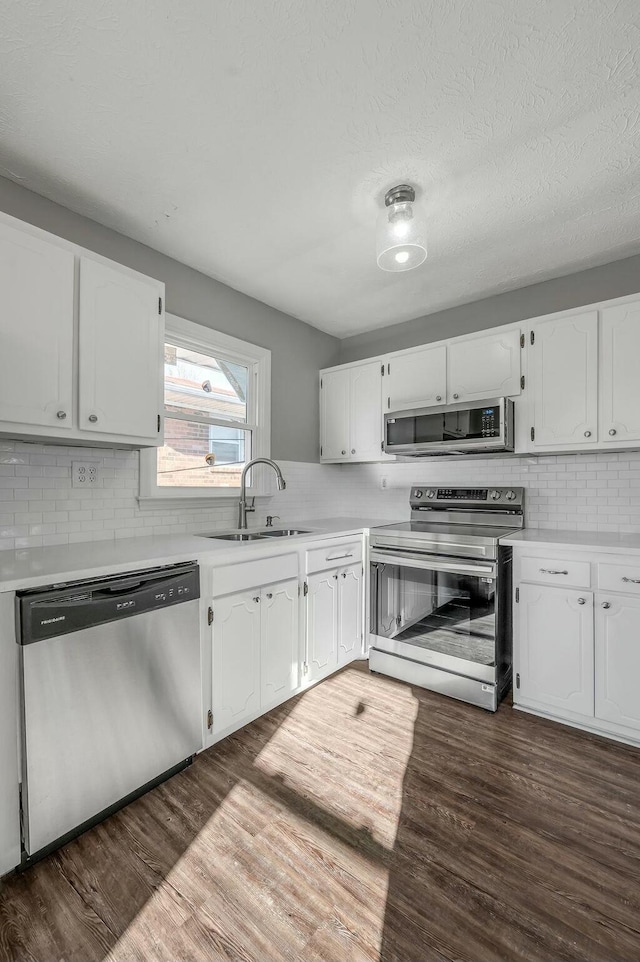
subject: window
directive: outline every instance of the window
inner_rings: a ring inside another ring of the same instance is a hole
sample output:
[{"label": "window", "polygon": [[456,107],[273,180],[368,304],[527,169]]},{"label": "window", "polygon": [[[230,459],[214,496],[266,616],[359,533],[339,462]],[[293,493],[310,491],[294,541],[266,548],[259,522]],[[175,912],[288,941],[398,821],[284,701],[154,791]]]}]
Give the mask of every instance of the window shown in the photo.
[{"label": "window", "polygon": [[237,496],[242,468],[252,457],[269,455],[270,429],[270,351],[167,314],[164,356],[164,444],[161,448],[141,451],[140,498],[214,498]]}]

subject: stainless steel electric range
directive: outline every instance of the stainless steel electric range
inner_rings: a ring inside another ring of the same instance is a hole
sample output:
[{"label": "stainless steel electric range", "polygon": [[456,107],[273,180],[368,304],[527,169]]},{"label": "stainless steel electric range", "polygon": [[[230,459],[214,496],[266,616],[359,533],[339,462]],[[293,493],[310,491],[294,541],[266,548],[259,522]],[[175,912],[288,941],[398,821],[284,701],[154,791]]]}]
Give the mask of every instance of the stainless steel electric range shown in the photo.
[{"label": "stainless steel electric range", "polygon": [[370,669],[493,711],[495,711],[511,684],[512,622],[511,594],[512,580],[512,548],[501,545],[499,539],[524,527],[524,488],[435,487],[413,486],[410,496],[411,522],[374,527],[370,533]]}]

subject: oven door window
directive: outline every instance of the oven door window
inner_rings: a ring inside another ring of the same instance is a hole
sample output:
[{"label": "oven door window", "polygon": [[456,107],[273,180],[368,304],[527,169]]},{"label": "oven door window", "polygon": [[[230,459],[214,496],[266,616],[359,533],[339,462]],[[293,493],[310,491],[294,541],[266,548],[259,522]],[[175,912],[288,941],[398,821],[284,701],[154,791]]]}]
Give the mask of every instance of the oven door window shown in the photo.
[{"label": "oven door window", "polygon": [[377,563],[376,567],[377,589],[373,596],[372,627],[373,634],[482,665],[493,666],[496,660],[496,613],[495,580],[475,574],[461,574],[416,568],[406,565]]}]

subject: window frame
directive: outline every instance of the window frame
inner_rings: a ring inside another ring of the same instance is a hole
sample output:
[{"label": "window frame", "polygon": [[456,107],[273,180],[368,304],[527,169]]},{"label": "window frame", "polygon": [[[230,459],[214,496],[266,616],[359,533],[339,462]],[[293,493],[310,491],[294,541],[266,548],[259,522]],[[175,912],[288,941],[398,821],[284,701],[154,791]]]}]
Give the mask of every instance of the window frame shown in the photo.
[{"label": "window frame", "polygon": [[[271,435],[271,351],[167,312],[165,322],[164,342],[245,365],[249,368],[249,378],[253,388],[248,393],[246,428],[242,422],[230,420],[226,426],[244,428],[252,431],[251,457],[270,457]],[[147,503],[186,507],[211,506],[212,502],[238,499],[240,487],[164,487],[157,484],[157,447],[140,450],[140,491],[138,500],[142,507]],[[256,476],[247,488],[247,494],[259,497],[271,494]],[[182,418],[164,410],[164,369],[163,365],[162,416],[163,435],[165,417],[198,421],[198,417]],[[217,419],[221,424],[225,424],[225,419]]]}]

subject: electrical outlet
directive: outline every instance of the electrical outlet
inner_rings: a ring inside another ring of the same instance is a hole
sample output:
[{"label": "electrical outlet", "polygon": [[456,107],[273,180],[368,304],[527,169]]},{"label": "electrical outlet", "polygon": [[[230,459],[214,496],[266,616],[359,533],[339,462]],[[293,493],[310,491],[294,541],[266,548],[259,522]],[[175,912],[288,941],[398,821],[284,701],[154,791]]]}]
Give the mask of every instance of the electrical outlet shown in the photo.
[{"label": "electrical outlet", "polygon": [[91,461],[85,462],[72,462],[72,486],[75,488],[95,488],[99,486],[100,482],[99,468],[100,466],[99,462]]}]

